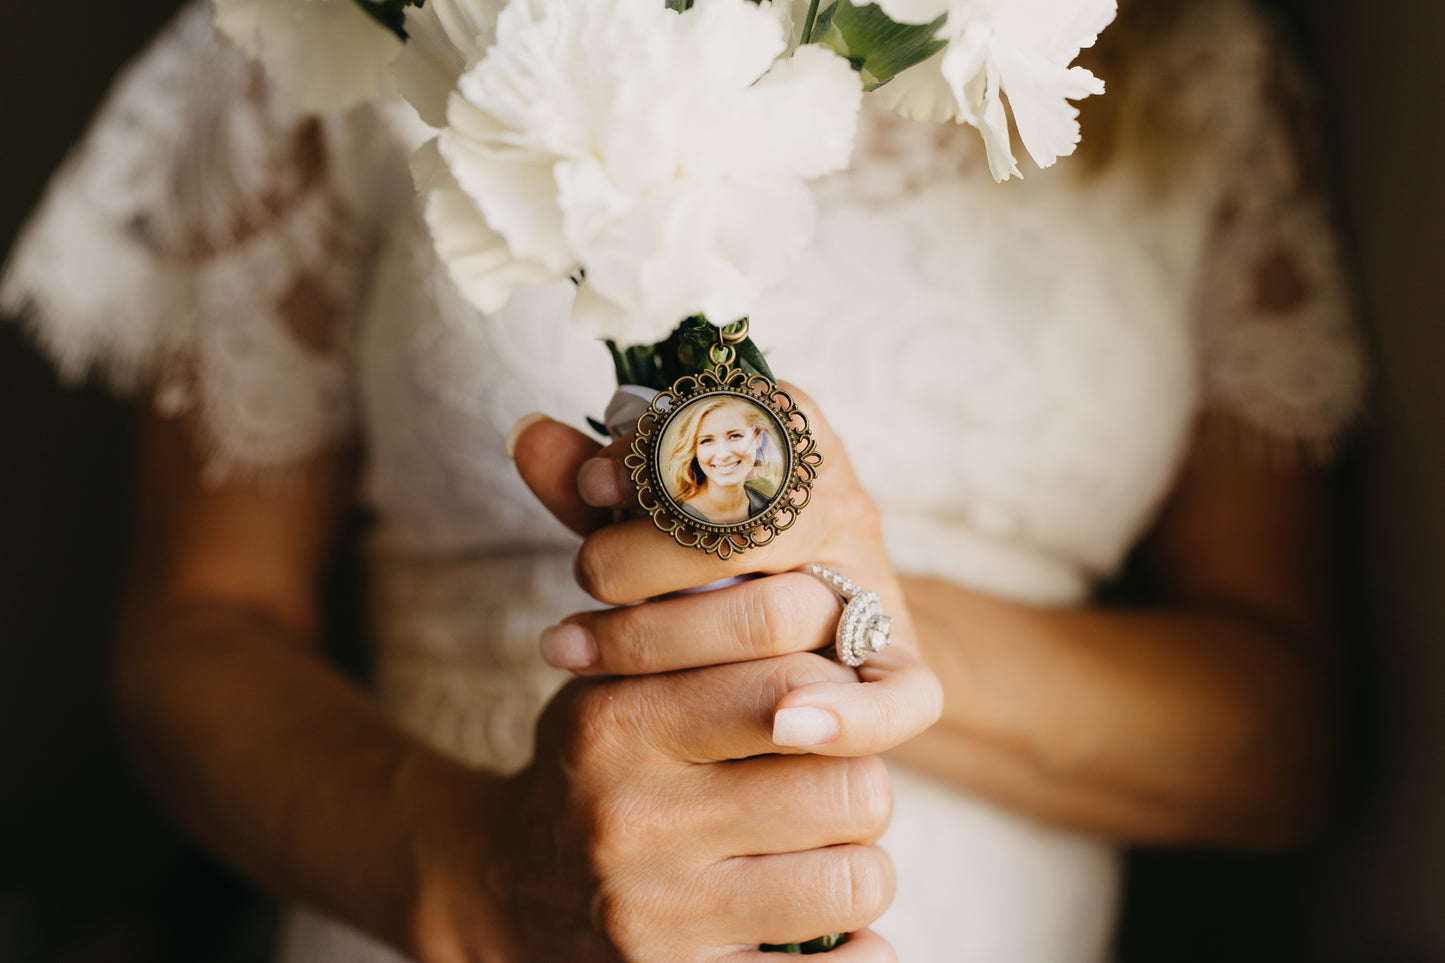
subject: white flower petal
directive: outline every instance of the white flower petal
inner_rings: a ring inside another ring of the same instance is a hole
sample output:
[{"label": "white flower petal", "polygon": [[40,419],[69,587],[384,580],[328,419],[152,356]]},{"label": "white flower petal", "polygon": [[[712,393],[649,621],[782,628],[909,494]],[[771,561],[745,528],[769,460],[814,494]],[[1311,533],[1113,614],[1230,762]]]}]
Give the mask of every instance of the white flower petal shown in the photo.
[{"label": "white flower petal", "polygon": [[1044,50],[1044,55],[1053,62],[1064,64],[1072,62],[1084,48],[1092,47],[1100,33],[1113,22],[1117,14],[1117,0],[1074,0],[1061,11],[1055,6],[1051,6],[1052,17],[1047,21],[1051,27],[1051,37]]},{"label": "white flower petal", "polygon": [[985,95],[984,104],[977,127],[983,137],[990,172],[996,182],[1002,182],[1014,176],[1022,176],[1013,153],[1007,113],[996,91]]},{"label": "white flower petal", "polygon": [[709,295],[704,297],[704,310],[710,317],[730,319],[748,313],[749,306],[765,287],[782,279],[788,267],[800,258],[814,233],[815,207],[811,193],[801,182],[773,181],[754,184],[736,184],[719,193],[715,200],[709,234],[714,240],[710,254],[714,262],[709,269],[720,273],[734,273],[738,279],[737,285],[719,286],[721,292],[737,291],[737,303]]},{"label": "white flower petal", "polygon": [[466,67],[474,63],[492,46],[495,39],[497,21],[506,4],[505,0],[426,0],[423,9],[429,8]]},{"label": "white flower petal", "polygon": [[433,139],[417,151],[412,163],[413,176],[424,199],[424,216],[438,252],[458,290],[474,305],[484,312],[496,311],[506,304],[517,286],[561,280],[569,275],[550,270],[536,262],[516,258],[503,237],[489,227],[476,206],[451,177]]},{"label": "white flower petal", "polygon": [[[660,341],[685,317],[701,312],[729,320],[747,313],[764,287],[786,274],[812,234],[813,210],[803,179],[846,165],[856,124],[860,84],[848,66],[829,52],[805,48],[794,63],[774,64],[788,42],[775,12],[742,0],[700,0],[686,13],[671,12],[658,0],[515,0],[497,19],[495,44],[459,77],[437,150],[456,188],[437,187],[429,195],[428,216],[446,258],[464,250],[472,260],[467,289],[493,303],[517,276],[584,273],[572,311],[576,325],[627,345]],[[466,233],[466,243],[440,241],[447,232]],[[526,267],[502,269],[508,256]]]},{"label": "white flower petal", "polygon": [[1061,156],[1072,154],[1080,139],[1079,111],[1069,101],[1102,92],[1102,87],[1089,72],[1081,68],[1067,70],[1044,63],[1029,63],[1015,51],[1001,51],[998,55],[999,69],[1021,140],[1036,164],[1041,168],[1048,168]]},{"label": "white flower petal", "polygon": [[797,49],[802,40],[802,35],[810,5],[810,0],[761,0],[759,6],[773,15],[783,28],[783,35],[787,44],[786,52],[791,53]]},{"label": "white flower petal", "polygon": [[694,86],[693,93],[705,96],[734,90],[757,81],[786,49],[786,42],[779,22],[766,11],[751,2],[739,3],[735,0],[696,0],[686,15],[676,17],[677,46],[673,55],[678,65],[697,78],[706,78],[706,84]]},{"label": "white flower petal", "polygon": [[941,69],[941,61],[947,49],[900,73],[887,83],[873,91],[872,95],[880,100],[891,110],[908,119],[933,122],[962,121],[958,99]]},{"label": "white flower petal", "polygon": [[213,0],[212,13],[216,32],[239,49],[260,61],[268,76],[301,110],[318,111],[347,107],[389,93],[388,66],[401,50],[402,42],[363,11],[353,0]]},{"label": "white flower petal", "polygon": [[[903,73],[888,87],[903,81],[900,89],[882,94],[886,103],[907,117],[941,119],[951,112],[958,120],[977,126],[983,136],[992,175],[1000,180],[1019,175],[1009,128],[1009,113],[1028,152],[1038,166],[1047,167],[1074,150],[1079,140],[1078,111],[1069,101],[1103,92],[1102,84],[1085,69],[1068,67],[1082,48],[1093,45],[1099,32],[1114,18],[1117,0],[946,0],[949,15],[939,37],[949,44],[943,53]],[[951,91],[954,105],[952,112],[939,103],[940,93],[934,72]],[[882,0],[886,12],[891,4],[922,4],[925,0]]]},{"label": "white flower petal", "polygon": [[492,116],[456,95],[448,114],[451,124],[439,136],[439,150],[461,189],[476,203],[491,227],[506,237],[518,257],[545,263],[554,270],[566,272],[576,262],[565,240],[553,169],[557,159],[544,151],[512,148]]},{"label": "white flower petal", "polygon": [[651,323],[600,294],[593,285],[584,281],[578,287],[571,311],[571,322],[584,334],[593,338],[612,340],[624,345],[652,344],[664,340],[678,324],[677,319],[659,322],[655,319]]},{"label": "white flower petal", "polygon": [[736,116],[716,126],[728,134],[724,142],[707,145],[710,158],[728,163],[734,170],[753,170],[765,175],[807,178],[821,177],[848,167],[862,95],[861,79],[844,58],[817,46],[805,46],[789,59],[780,61],[737,101]]},{"label": "white flower petal", "polygon": [[888,17],[899,24],[927,24],[949,12],[951,4],[948,0],[877,0],[877,4]]},{"label": "white flower petal", "polygon": [[939,68],[955,98],[960,120],[975,125],[980,124],[986,108],[991,64],[989,60],[993,31],[987,22],[974,22],[968,24],[940,55]]},{"label": "white flower petal", "polygon": [[408,8],[406,26],[409,37],[401,53],[391,67],[392,77],[398,93],[415,109],[423,121],[433,127],[439,128],[445,125],[448,99],[466,65],[466,59],[451,41],[436,13],[436,0],[432,0],[420,8]]}]

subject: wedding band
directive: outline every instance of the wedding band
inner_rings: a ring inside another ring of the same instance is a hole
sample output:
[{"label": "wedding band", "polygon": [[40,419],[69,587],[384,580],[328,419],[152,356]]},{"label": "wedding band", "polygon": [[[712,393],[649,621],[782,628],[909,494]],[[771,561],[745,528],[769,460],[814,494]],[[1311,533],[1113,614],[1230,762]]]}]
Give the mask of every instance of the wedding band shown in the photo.
[{"label": "wedding band", "polygon": [[876,593],[862,588],[838,572],[816,564],[810,564],[800,570],[817,578],[839,595],[846,603],[835,634],[837,658],[841,663],[856,668],[861,666],[871,655],[888,647],[893,619],[883,614],[881,600]]}]

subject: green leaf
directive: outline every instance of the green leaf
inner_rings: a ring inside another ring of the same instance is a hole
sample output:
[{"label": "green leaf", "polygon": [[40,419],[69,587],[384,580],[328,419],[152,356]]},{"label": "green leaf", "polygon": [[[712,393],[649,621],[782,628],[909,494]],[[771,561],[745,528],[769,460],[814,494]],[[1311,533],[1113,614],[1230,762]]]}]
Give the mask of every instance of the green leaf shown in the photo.
[{"label": "green leaf", "polygon": [[847,58],[863,79],[865,89],[872,90],[892,80],[898,73],[931,57],[946,46],[946,42],[934,38],[947,17],[940,17],[927,25],[899,24],[889,18],[877,4],[869,3],[859,6],[847,0],[839,0],[819,15],[813,34],[817,42]]},{"label": "green leaf", "polygon": [[820,0],[811,0],[805,17],[803,29],[800,36],[802,44],[807,44],[812,42],[817,31],[817,22]]},{"label": "green leaf", "polygon": [[403,41],[409,39],[405,27],[405,12],[407,7],[415,6],[421,8],[426,0],[355,0],[361,9]]},{"label": "green leaf", "polygon": [[615,341],[608,339],[604,342],[611,356],[613,362],[618,385],[631,384],[636,383],[631,370],[631,366],[627,357],[618,347]]},{"label": "green leaf", "polygon": [[747,338],[735,346],[739,366],[750,373],[762,375],[773,381],[776,380],[762,352],[751,339]]},{"label": "green leaf", "polygon": [[695,316],[686,320],[679,328],[679,334],[682,346],[679,356],[692,371],[701,371],[711,367],[711,351],[719,342],[719,333],[703,316]]},{"label": "green leaf", "polygon": [[[719,330],[700,315],[685,319],[666,339],[653,345],[642,345],[622,349],[612,340],[603,341],[611,356],[619,385],[632,384],[662,390],[669,388],[680,378],[716,368],[710,352],[719,344]],[[762,375],[775,380],[762,352],[750,338],[735,345],[737,366],[749,373]]]}]

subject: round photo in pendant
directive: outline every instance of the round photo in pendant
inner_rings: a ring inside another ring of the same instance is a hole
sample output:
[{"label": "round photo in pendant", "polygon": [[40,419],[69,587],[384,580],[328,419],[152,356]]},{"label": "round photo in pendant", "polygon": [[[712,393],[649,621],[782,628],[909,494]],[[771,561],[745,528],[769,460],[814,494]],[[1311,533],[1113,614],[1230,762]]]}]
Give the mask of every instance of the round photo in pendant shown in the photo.
[{"label": "round photo in pendant", "polygon": [[792,453],[778,415],[761,403],[741,395],[722,393],[700,396],[680,406],[665,422],[656,451],[656,476],[667,497],[683,517],[715,526],[740,525],[764,513],[778,496],[787,477]]}]

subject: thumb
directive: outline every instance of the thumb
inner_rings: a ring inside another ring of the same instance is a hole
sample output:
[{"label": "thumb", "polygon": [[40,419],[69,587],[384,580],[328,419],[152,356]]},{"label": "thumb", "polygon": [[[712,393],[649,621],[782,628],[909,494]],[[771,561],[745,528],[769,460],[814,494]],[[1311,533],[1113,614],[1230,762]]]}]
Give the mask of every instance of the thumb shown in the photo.
[{"label": "thumb", "polygon": [[576,429],[541,414],[530,414],[519,420],[508,433],[507,451],[514,461],[522,480],[539,500],[556,518],[573,531],[584,536],[611,521],[611,510],[588,505],[579,494],[578,475],[582,465],[595,456],[602,446],[599,442]]}]

